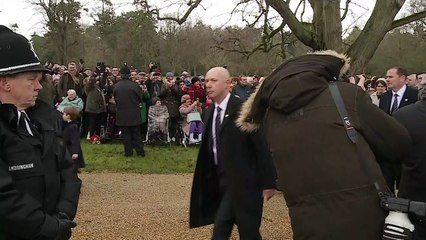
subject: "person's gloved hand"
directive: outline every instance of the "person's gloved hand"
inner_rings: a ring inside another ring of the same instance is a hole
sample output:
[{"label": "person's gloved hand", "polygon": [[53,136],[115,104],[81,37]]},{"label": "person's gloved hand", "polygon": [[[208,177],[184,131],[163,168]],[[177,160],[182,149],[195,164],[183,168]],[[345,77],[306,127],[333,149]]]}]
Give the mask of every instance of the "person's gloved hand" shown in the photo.
[{"label": "person's gloved hand", "polygon": [[407,214],[405,213],[400,212],[390,211],[388,216],[386,217],[385,222],[383,236],[383,240],[408,240],[412,239],[412,233],[414,230],[414,226],[410,221]]},{"label": "person's gloved hand", "polygon": [[71,233],[71,230],[72,228],[76,227],[77,224],[71,220],[69,218],[67,214],[63,212],[59,212],[56,217],[58,221],[59,225],[58,236],[57,234],[56,240],[66,240],[70,239],[72,231]]}]

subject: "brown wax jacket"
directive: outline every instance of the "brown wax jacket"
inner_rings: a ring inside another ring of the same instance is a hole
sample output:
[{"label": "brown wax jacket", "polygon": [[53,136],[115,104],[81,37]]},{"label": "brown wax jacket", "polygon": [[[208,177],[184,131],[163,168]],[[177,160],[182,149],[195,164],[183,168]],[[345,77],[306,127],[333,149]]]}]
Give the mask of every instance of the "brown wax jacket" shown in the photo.
[{"label": "brown wax jacket", "polygon": [[405,128],[373,104],[368,95],[357,86],[349,83],[338,82],[338,86],[347,109],[359,138],[357,145],[353,144],[348,137],[337,109],[328,88],[328,81],[339,79],[349,67],[349,59],[332,51],[325,51],[294,58],[283,64],[272,73],[246,103],[238,121],[242,129],[249,131],[257,129],[262,122],[278,174],[278,186],[284,193],[292,225],[294,239],[317,239],[338,240],[381,239],[383,225],[386,212],[380,208],[378,194],[373,185],[374,180],[379,183],[383,191],[387,191],[385,183],[376,158],[384,156],[388,159],[396,161],[408,151],[411,140]]}]

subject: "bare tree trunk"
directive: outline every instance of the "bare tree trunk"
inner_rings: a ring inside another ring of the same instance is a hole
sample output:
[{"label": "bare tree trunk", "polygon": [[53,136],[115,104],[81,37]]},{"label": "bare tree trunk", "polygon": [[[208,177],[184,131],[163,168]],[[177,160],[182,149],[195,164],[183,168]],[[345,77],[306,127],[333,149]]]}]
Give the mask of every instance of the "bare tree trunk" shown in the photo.
[{"label": "bare tree trunk", "polygon": [[62,64],[67,64],[65,63],[66,57],[66,44],[65,40],[66,36],[66,29],[65,31],[64,26],[60,26],[63,24],[59,23],[59,43],[58,41],[59,48],[60,60]]},{"label": "bare tree trunk", "polygon": [[[301,42],[315,50],[324,49],[332,49],[340,52],[343,50],[342,37],[342,29],[340,11],[340,0],[309,0],[314,12],[312,23],[300,22],[296,17],[289,7],[288,1],[280,0],[266,0],[267,3],[278,12],[292,32]],[[352,60],[351,68],[353,72],[361,71],[368,63],[374,54],[387,32],[395,28],[420,19],[425,18],[426,14],[425,10],[394,21],[395,17],[405,2],[405,0],[376,0],[376,4],[372,14],[356,41],[351,45],[347,52]]]},{"label": "bare tree trunk", "polygon": [[406,0],[377,0],[372,14],[356,41],[350,46],[347,52],[348,56],[351,57],[351,72],[358,72],[362,71],[374,54],[387,32],[392,29],[393,22],[396,15]]},{"label": "bare tree trunk", "polygon": [[313,50],[332,49],[339,52],[342,51],[342,24],[340,20],[340,0],[310,0],[311,5],[313,8],[313,23],[315,31],[315,39],[319,48]]}]

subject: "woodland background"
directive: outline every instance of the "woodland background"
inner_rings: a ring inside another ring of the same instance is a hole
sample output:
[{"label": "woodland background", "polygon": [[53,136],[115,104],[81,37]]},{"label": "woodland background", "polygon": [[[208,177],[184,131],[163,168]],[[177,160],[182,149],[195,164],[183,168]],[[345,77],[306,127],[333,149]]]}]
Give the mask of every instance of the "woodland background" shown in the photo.
[{"label": "woodland background", "polygon": [[[70,61],[78,61],[84,59],[86,67],[93,67],[98,62],[104,62],[109,66],[120,66],[125,62],[141,70],[146,71],[150,62],[158,63],[163,72],[171,71],[177,74],[184,70],[190,71],[192,75],[202,75],[212,66],[227,65],[233,75],[245,74],[250,75],[267,75],[287,58],[305,53],[314,49],[302,43],[284,21],[281,27],[275,28],[271,25],[272,20],[266,17],[267,8],[260,8],[265,5],[269,8],[273,1],[251,0],[237,2],[236,6],[250,3],[259,5],[259,21],[247,22],[246,26],[225,26],[215,28],[202,21],[192,22],[186,18],[171,17],[167,20],[160,16],[157,9],[144,1],[134,1],[134,10],[117,15],[110,0],[101,0],[97,9],[84,9],[80,2],[73,0],[29,0],[31,4],[43,14],[45,19],[45,34],[34,33],[31,39],[36,51],[43,62],[51,62],[65,64]],[[407,24],[389,30],[368,63],[355,71],[378,76],[383,76],[388,68],[395,65],[403,66],[411,72],[426,72],[426,20],[423,14]],[[363,29],[355,22],[350,29],[344,29],[342,34],[343,52],[356,41]],[[407,15],[418,13],[425,14],[426,0],[410,0],[407,9],[400,9]],[[90,12],[94,21],[94,25],[79,25],[82,11]],[[349,0],[345,8],[339,10],[343,16],[350,9]],[[202,1],[198,0],[185,2],[189,8]],[[244,22],[244,12],[242,10],[233,14],[241,14]],[[299,4],[305,7],[306,1],[301,0]],[[313,0],[308,1],[315,7]],[[261,21],[262,13],[265,21]],[[11,28],[19,28],[16,24]],[[280,1],[286,3],[290,1]]]}]

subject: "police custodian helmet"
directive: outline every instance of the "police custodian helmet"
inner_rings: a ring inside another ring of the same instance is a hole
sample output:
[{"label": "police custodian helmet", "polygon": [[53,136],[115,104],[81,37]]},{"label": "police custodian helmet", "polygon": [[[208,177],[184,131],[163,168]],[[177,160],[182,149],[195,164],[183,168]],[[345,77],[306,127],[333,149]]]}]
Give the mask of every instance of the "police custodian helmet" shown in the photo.
[{"label": "police custodian helmet", "polygon": [[48,71],[40,62],[38,57],[34,51],[33,47],[29,40],[23,36],[19,34],[15,33],[10,29],[0,24],[0,75],[10,75],[18,73],[36,71]]}]

